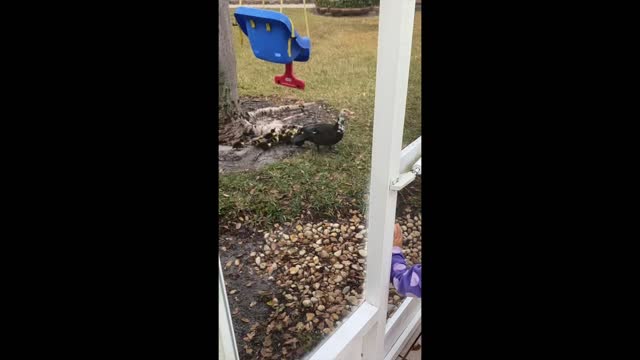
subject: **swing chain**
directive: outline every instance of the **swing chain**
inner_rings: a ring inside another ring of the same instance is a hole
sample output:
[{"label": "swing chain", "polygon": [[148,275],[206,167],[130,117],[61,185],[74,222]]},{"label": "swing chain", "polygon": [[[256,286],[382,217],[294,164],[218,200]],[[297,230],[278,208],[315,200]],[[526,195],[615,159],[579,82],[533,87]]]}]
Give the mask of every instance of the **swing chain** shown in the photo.
[{"label": "swing chain", "polygon": [[303,5],[305,21],[307,36],[308,37],[310,38],[309,26],[308,21],[307,15],[306,0],[303,0]]},{"label": "swing chain", "polygon": [[[242,47],[244,46],[243,35],[242,30],[241,30],[239,25],[235,19],[235,16],[234,19],[234,26],[237,26],[238,30],[239,37],[240,42],[240,46]],[[239,5],[242,6],[242,0],[239,0]]]}]

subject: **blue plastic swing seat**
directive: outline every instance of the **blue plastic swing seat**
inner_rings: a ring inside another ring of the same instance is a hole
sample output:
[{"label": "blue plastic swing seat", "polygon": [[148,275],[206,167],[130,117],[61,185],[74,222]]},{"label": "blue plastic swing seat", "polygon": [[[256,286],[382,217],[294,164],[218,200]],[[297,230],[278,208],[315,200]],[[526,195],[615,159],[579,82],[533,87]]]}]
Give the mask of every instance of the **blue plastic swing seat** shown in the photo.
[{"label": "blue plastic swing seat", "polygon": [[[301,37],[294,28],[293,24],[288,17],[278,12],[245,7],[238,7],[235,12],[234,15],[240,28],[249,39],[254,55],[258,58],[270,62],[283,64],[287,64],[293,61],[305,62],[310,58],[311,42],[308,37]],[[292,30],[295,36],[292,39]]]}]

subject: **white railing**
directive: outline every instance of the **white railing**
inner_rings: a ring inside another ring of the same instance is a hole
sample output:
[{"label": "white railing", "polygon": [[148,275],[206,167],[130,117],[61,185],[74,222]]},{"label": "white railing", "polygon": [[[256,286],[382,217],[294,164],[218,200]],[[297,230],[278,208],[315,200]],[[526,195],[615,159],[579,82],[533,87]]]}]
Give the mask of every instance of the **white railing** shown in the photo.
[{"label": "white railing", "polygon": [[391,359],[395,360],[406,343],[412,339],[413,335],[420,329],[421,323],[421,300],[416,298],[406,298],[396,311],[391,318],[387,320],[385,331],[385,337],[384,346],[386,355],[384,359]]},{"label": "white railing", "polygon": [[402,150],[400,157],[400,164],[399,169],[400,173],[411,171],[413,165],[421,158],[421,153],[422,139],[423,138],[419,137],[411,143]]},{"label": "white railing", "polygon": [[224,283],[224,279],[220,259],[218,258],[219,265],[218,268],[218,295],[219,321],[218,325],[219,331],[218,338],[219,346],[219,360],[238,360],[239,358],[233,327],[233,325]]}]

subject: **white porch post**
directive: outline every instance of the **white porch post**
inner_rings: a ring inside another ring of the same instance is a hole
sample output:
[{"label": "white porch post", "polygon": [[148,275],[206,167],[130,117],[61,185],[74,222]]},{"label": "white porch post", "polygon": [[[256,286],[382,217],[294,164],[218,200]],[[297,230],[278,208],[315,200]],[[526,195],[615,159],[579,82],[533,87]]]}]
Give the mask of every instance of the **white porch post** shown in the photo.
[{"label": "white porch post", "polygon": [[399,169],[411,52],[415,6],[415,0],[381,0],[380,6],[378,47],[371,176],[368,216],[367,270],[365,286],[365,300],[377,309],[374,332],[364,338],[363,351],[363,359],[382,359],[384,355],[384,340],[387,311],[389,278],[390,274],[392,241],[396,207],[397,193],[390,190],[391,183],[399,174]]},{"label": "white porch post", "polygon": [[219,318],[218,322],[219,330],[218,334],[219,352],[219,360],[235,360],[239,359],[239,356],[235,339],[232,320],[225,288],[222,268],[219,257],[218,275],[218,296]]}]

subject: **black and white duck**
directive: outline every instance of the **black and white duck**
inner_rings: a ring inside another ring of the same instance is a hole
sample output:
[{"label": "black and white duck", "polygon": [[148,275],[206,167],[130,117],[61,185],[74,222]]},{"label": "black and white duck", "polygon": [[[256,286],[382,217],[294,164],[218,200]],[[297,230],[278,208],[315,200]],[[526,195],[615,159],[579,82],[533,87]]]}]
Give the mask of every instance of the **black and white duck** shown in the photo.
[{"label": "black and white duck", "polygon": [[305,141],[313,142],[316,146],[319,153],[320,149],[320,145],[329,146],[331,149],[336,144],[341,141],[344,136],[346,119],[349,112],[348,110],[342,109],[339,114],[338,119],[335,124],[331,124],[325,123],[308,125],[301,128],[293,139],[293,143],[297,146],[302,146]]}]

